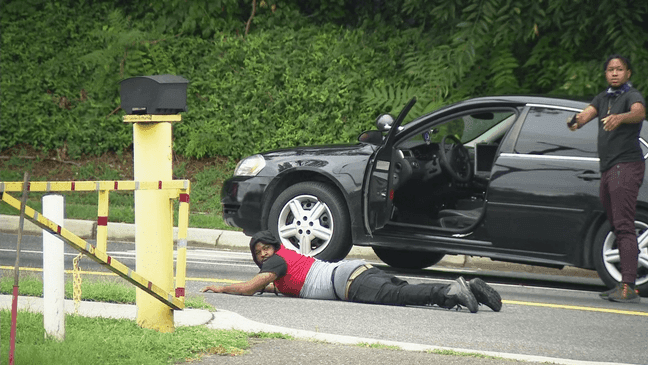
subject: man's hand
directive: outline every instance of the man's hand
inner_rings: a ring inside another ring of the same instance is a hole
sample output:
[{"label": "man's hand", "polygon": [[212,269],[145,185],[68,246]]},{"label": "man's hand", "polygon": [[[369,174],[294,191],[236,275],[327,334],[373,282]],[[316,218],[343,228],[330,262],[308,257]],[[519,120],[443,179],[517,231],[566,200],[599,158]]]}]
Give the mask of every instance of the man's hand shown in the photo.
[{"label": "man's hand", "polygon": [[258,273],[255,277],[254,277],[246,282],[237,283],[224,286],[208,286],[201,289],[201,292],[211,291],[215,293],[222,293],[242,295],[251,295],[265,288],[277,278],[276,274],[271,272]]},{"label": "man's hand", "polygon": [[597,116],[597,109],[590,105],[584,109],[581,113],[576,114],[572,119],[576,122],[570,125],[571,118],[568,119],[567,124],[568,128],[572,131],[576,131],[578,129],[582,127],[590,121]]},{"label": "man's hand", "polygon": [[224,287],[220,286],[206,286],[199,291],[204,292],[206,292],[211,291],[215,293],[221,293]]},{"label": "man's hand", "polygon": [[603,127],[604,131],[611,131],[617,128],[623,121],[623,117],[619,115],[615,114],[612,114],[602,119]]},{"label": "man's hand", "polygon": [[626,113],[618,114],[612,114],[602,119],[605,131],[611,131],[617,128],[622,124],[626,124],[639,123],[643,121],[646,115],[645,111],[645,107],[639,102],[635,102],[631,107],[630,111]]},{"label": "man's hand", "polygon": [[568,128],[572,131],[574,131],[578,129],[579,128],[578,117],[580,115],[576,114],[575,115],[569,118],[568,117],[567,124]]}]

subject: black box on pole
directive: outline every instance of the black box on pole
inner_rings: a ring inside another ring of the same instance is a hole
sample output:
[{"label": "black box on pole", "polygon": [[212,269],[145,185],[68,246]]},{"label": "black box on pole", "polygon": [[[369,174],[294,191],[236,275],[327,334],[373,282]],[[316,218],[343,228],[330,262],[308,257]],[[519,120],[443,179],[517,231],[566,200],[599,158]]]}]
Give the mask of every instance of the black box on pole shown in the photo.
[{"label": "black box on pole", "polygon": [[174,114],[187,111],[187,91],[188,81],[181,76],[171,75],[153,75],[151,76],[141,76],[125,79],[120,82],[120,87],[121,107],[128,114],[148,114],[155,115]]}]

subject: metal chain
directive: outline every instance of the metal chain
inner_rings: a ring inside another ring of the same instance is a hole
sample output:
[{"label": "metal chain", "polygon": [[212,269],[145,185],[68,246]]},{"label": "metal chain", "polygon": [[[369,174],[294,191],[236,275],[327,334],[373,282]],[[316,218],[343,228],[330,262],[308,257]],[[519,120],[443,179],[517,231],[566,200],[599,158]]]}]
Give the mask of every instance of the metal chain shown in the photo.
[{"label": "metal chain", "polygon": [[84,256],[83,253],[79,253],[73,260],[73,296],[75,312],[75,316],[79,314],[79,308],[81,299],[82,291],[81,287],[82,281],[79,263],[80,259]]}]

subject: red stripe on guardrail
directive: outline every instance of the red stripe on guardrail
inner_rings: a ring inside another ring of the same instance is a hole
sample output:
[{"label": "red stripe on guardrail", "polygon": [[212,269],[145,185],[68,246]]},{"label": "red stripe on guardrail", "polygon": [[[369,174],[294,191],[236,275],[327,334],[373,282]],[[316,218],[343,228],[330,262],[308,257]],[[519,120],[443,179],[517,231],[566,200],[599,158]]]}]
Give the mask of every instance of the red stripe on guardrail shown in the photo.
[{"label": "red stripe on guardrail", "polygon": [[150,281],[148,281],[148,289],[151,290],[152,286],[152,282]]},{"label": "red stripe on guardrail", "polygon": [[62,227],[60,225],[59,224],[57,227],[57,232],[60,236],[61,232]]},{"label": "red stripe on guardrail", "polygon": [[161,188],[162,190],[162,181],[159,181],[159,186],[158,184],[160,190]]},{"label": "red stripe on guardrail", "polygon": [[118,190],[118,181],[115,181],[114,184],[114,190]]},{"label": "red stripe on guardrail", "polygon": [[108,256],[107,259],[107,261],[106,261],[109,266],[111,264],[111,260],[112,260],[111,256]]},{"label": "red stripe on guardrail", "polygon": [[184,193],[180,193],[182,194],[179,194],[179,201],[182,203],[189,203],[190,199],[190,198],[189,194]]},{"label": "red stripe on guardrail", "polygon": [[97,220],[97,224],[100,226],[107,226],[108,221],[108,217],[106,216],[99,216]]},{"label": "red stripe on guardrail", "polygon": [[175,289],[175,296],[178,297],[184,297],[185,295],[185,289],[184,287],[180,287]]},{"label": "red stripe on guardrail", "polygon": [[75,181],[71,182],[71,191],[74,191],[75,189],[75,182],[73,182]]}]

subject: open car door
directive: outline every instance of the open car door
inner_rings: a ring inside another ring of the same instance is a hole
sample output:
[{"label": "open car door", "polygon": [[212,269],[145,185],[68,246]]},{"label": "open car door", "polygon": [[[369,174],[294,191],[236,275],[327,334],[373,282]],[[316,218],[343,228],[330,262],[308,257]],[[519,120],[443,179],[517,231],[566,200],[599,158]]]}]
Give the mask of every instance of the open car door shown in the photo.
[{"label": "open car door", "polygon": [[408,113],[416,102],[416,98],[412,98],[402,110],[390,128],[382,144],[373,156],[369,161],[364,180],[363,193],[363,208],[365,228],[370,235],[375,231],[383,227],[390,218],[393,207],[393,199],[394,193],[393,189],[395,176],[394,165],[393,161],[395,161],[394,154],[401,153],[393,148],[395,138],[400,126]]}]

